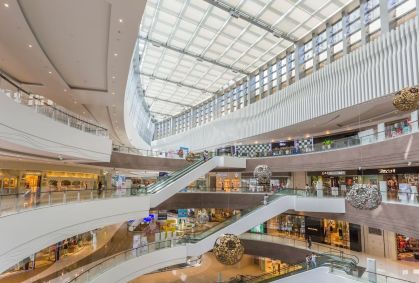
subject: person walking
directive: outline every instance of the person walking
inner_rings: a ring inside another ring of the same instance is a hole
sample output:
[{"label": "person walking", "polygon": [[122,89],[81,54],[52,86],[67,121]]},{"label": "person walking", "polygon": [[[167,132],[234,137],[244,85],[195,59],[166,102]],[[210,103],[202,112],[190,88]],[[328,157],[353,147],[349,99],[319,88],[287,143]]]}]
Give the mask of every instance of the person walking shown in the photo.
[{"label": "person walking", "polygon": [[307,240],[308,248],[309,249],[311,249],[312,245],[312,241],[311,236],[308,236]]},{"label": "person walking", "polygon": [[311,261],[313,268],[317,267],[317,265],[316,258],[317,258],[316,254],[312,253],[311,257]]}]

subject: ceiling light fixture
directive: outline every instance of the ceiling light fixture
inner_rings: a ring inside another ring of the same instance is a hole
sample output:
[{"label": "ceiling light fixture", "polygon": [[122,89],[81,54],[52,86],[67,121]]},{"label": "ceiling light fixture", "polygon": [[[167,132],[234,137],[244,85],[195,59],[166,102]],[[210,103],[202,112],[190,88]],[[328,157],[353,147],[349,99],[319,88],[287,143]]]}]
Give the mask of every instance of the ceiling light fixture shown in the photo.
[{"label": "ceiling light fixture", "polygon": [[30,48],[34,47],[30,44],[28,44],[28,47]]},{"label": "ceiling light fixture", "polygon": [[114,53],[115,58],[117,55],[118,57],[118,53]]},{"label": "ceiling light fixture", "polygon": [[123,19],[120,18],[119,21],[119,23],[123,23]]},{"label": "ceiling light fixture", "polygon": [[62,90],[65,92],[67,92],[67,89]]},{"label": "ceiling light fixture", "polygon": [[50,74],[52,74],[52,71],[47,72]]},{"label": "ceiling light fixture", "polygon": [[7,9],[9,6],[9,4],[8,3],[4,3],[4,5]]},{"label": "ceiling light fixture", "polygon": [[74,104],[77,104],[77,101],[74,101]]},{"label": "ceiling light fixture", "polygon": [[115,76],[112,76],[112,79],[115,79]]},{"label": "ceiling light fixture", "polygon": [[115,95],[115,92],[112,92],[112,95]]}]

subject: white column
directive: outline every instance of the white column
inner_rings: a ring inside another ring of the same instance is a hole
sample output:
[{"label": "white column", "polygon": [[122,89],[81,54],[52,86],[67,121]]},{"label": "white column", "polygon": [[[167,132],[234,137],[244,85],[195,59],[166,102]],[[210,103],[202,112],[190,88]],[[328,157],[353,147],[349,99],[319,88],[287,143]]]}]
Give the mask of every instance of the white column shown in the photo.
[{"label": "white column", "polygon": [[361,0],[360,3],[360,12],[361,30],[361,42],[362,46],[366,45],[367,43],[367,35],[365,23],[365,12],[366,0]]},{"label": "white column", "polygon": [[326,25],[327,45],[327,64],[329,64],[333,61],[332,58],[333,54],[332,49],[332,28],[330,24],[331,23],[327,23]]},{"label": "white column", "polygon": [[300,42],[297,42],[295,45],[295,65],[295,81],[297,81],[300,79],[301,67],[302,61],[301,63],[300,48],[304,45]]},{"label": "white column", "polygon": [[381,30],[381,34],[383,34],[388,33],[390,29],[389,20],[388,5],[388,1],[385,1],[381,0],[380,3],[380,14]]},{"label": "white column", "polygon": [[383,141],[385,138],[385,124],[383,123],[379,123],[377,126],[377,141]]},{"label": "white column", "polygon": [[317,71],[318,69],[318,54],[316,50],[316,40],[317,36],[314,32],[312,35],[312,42],[313,58],[313,72]]},{"label": "white column", "polygon": [[418,110],[411,112],[411,127],[412,133],[418,132]]},{"label": "white column", "polygon": [[343,55],[347,55],[348,53],[348,38],[346,33],[347,19],[347,12],[345,11],[343,11],[342,16],[342,35],[343,51]]}]

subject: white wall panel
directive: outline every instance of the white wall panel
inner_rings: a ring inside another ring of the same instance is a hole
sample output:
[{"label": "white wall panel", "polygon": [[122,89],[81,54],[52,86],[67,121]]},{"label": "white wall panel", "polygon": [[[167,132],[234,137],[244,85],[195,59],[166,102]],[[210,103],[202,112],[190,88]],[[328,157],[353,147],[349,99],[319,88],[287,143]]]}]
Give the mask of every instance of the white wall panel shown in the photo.
[{"label": "white wall panel", "polygon": [[160,139],[153,142],[153,147],[160,149],[174,149],[180,146],[187,146],[194,150],[223,144],[261,134],[315,118],[351,106],[384,96],[409,86],[419,84],[418,69],[419,52],[418,47],[418,18],[416,17],[403,25],[345,56],[333,63],[298,81],[273,95],[204,125],[179,134]]},{"label": "white wall panel", "polygon": [[93,161],[109,162],[112,148],[112,141],[107,137],[94,135],[71,127],[36,112],[33,109],[17,103],[0,91],[0,147],[4,149],[26,152],[34,154],[42,154],[59,156],[59,155]]}]

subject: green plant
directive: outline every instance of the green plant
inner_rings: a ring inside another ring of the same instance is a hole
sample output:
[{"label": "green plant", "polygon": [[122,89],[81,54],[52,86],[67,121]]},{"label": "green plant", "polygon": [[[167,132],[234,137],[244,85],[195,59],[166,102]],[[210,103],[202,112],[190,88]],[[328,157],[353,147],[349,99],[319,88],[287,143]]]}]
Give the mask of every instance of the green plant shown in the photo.
[{"label": "green plant", "polygon": [[333,141],[331,139],[327,139],[323,141],[323,145],[332,145]]}]

